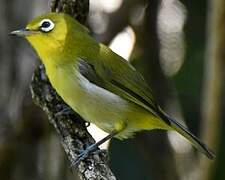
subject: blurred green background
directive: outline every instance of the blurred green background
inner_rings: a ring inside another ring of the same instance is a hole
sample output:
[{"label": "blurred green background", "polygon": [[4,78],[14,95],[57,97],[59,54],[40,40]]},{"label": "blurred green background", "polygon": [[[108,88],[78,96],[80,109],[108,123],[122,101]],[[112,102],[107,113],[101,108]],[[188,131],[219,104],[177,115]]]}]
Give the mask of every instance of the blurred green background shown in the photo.
[{"label": "blurred green background", "polygon": [[[151,86],[158,102],[169,114],[186,124],[193,133],[199,137],[214,150],[217,156],[216,160],[210,161],[201,154],[197,152],[182,138],[174,133],[157,130],[139,133],[133,138],[126,141],[112,140],[109,145],[110,159],[109,163],[117,179],[126,180],[225,180],[225,144],[223,137],[225,130],[225,88],[225,20],[225,5],[224,0],[181,0],[90,0],[90,13],[87,25],[91,30],[93,36],[99,41],[110,46],[115,51],[130,61],[144,76]],[[42,180],[76,179],[69,169],[70,164],[60,144],[59,139],[42,111],[33,104],[29,90],[29,85],[34,69],[39,63],[35,53],[25,40],[9,37],[8,33],[13,30],[24,27],[29,20],[36,16],[49,11],[49,3],[45,0],[0,0],[0,7],[0,112],[0,180]]]}]

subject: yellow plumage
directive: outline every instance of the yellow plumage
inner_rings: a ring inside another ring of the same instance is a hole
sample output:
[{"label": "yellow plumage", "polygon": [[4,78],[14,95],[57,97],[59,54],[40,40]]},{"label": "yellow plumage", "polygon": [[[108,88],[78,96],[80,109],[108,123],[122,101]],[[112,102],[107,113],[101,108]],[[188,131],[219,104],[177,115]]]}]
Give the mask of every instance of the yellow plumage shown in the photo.
[{"label": "yellow plumage", "polygon": [[12,32],[18,35],[23,34],[32,45],[37,52],[45,66],[47,74],[52,85],[68,105],[78,113],[86,120],[95,124],[102,129],[118,138],[122,139],[130,137],[134,133],[141,130],[161,129],[170,130],[175,130],[189,140],[194,146],[205,154],[210,158],[213,158],[213,155],[208,148],[184,127],[179,123],[165,114],[154,100],[150,89],[144,79],[135,69],[135,68],[121,57],[113,52],[107,47],[96,42],[88,33],[87,29],[69,16],[64,14],[50,13],[36,18],[26,26],[26,30]]}]

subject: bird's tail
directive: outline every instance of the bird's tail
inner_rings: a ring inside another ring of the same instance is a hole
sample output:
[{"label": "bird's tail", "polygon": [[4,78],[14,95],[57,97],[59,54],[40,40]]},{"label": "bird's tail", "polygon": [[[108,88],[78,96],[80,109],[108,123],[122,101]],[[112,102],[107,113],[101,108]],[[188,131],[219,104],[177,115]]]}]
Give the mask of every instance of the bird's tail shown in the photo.
[{"label": "bird's tail", "polygon": [[188,140],[189,140],[192,145],[198,150],[204,154],[210,159],[214,159],[215,157],[214,153],[202,142],[194,135],[185,127],[181,124],[175,120],[170,117],[160,109],[159,108],[159,113],[157,113],[159,117],[165,121],[169,122],[170,123],[170,127],[175,130],[180,134],[186,138]]}]

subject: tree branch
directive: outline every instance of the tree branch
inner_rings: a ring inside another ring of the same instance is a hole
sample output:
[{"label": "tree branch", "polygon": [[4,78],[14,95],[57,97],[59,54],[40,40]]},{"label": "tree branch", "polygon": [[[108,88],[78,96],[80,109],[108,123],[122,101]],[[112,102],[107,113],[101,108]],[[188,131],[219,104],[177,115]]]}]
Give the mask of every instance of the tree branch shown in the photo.
[{"label": "tree branch", "polygon": [[[52,87],[46,75],[45,70],[43,65],[40,65],[36,70],[33,76],[30,88],[34,102],[44,110],[48,116],[50,122],[55,128],[61,138],[61,142],[66,153],[70,161],[74,162],[81,151],[95,142],[91,135],[87,131],[84,120],[77,114],[71,109],[69,113],[62,111],[66,108],[71,108],[66,104],[64,103],[62,99],[58,96],[56,92]],[[106,153],[91,155],[79,164],[77,169],[79,175],[81,179],[88,179],[115,180],[115,177],[110,169],[107,164],[107,157],[108,157]],[[89,0],[51,0],[51,11],[56,12],[61,12],[68,13],[82,23],[86,20],[89,8]]]}]

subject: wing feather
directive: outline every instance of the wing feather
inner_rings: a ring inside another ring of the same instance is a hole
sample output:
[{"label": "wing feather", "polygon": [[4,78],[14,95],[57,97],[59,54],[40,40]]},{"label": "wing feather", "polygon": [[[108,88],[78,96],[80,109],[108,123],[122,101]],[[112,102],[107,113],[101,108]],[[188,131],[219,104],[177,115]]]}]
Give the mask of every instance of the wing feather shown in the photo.
[{"label": "wing feather", "polygon": [[[160,111],[152,96],[151,91],[141,74],[136,71],[134,67],[129,64],[128,62],[119,60],[119,64],[120,68],[115,68],[114,66],[110,66],[110,64],[104,64],[108,62],[105,62],[97,65],[83,58],[79,58],[77,61],[78,65],[78,69],[81,74],[91,82],[107,90],[139,105],[146,109],[155,116],[159,116]],[[168,124],[170,124],[170,121],[163,120]]]}]

